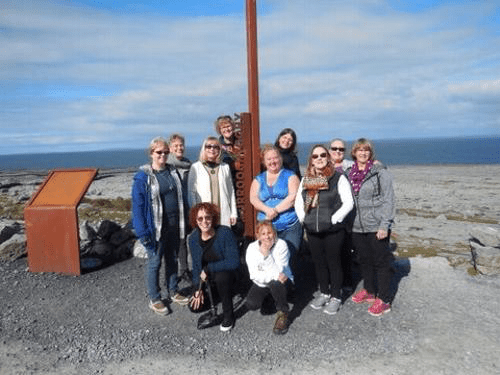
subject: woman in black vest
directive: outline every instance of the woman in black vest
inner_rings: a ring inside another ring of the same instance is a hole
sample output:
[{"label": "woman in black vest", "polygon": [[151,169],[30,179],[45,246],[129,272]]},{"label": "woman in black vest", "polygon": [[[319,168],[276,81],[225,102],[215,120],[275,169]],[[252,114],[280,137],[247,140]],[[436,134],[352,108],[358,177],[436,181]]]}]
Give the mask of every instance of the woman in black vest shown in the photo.
[{"label": "woman in black vest", "polygon": [[343,276],[341,261],[341,252],[345,234],[346,218],[353,207],[353,199],[349,182],[344,175],[336,171],[327,149],[321,145],[315,145],[312,149],[305,174],[300,184],[296,199],[295,206],[298,217],[305,227],[320,289],[320,294],[311,302],[310,306],[315,309],[322,309],[326,313],[332,315],[337,312],[341,304],[341,291]]}]

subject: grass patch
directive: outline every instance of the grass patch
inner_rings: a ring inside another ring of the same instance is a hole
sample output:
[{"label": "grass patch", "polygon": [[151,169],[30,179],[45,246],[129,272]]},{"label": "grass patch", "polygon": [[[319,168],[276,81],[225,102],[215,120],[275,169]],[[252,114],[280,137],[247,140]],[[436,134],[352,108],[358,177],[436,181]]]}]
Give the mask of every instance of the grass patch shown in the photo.
[{"label": "grass patch", "polygon": [[4,194],[0,194],[0,218],[4,219],[15,220],[24,220],[24,203],[19,202],[13,199],[8,195]]},{"label": "grass patch", "polygon": [[438,255],[438,253],[436,249],[427,247],[419,246],[410,246],[400,249],[398,249],[397,254],[400,258],[409,258],[418,256],[427,257],[434,257]]},{"label": "grass patch", "polygon": [[131,219],[131,199],[125,199],[121,197],[114,199],[101,199],[103,198],[96,199],[84,198],[82,202],[85,206],[78,209],[78,213],[80,220],[87,220],[94,223],[97,223],[103,220],[110,220],[121,224],[125,224]]},{"label": "grass patch", "polygon": [[444,212],[439,212],[427,211],[418,209],[406,208],[397,209],[397,214],[406,214],[409,216],[427,218],[436,218],[440,215],[444,215],[449,220],[457,221],[474,223],[483,224],[499,224],[498,220],[496,219],[485,217],[479,215],[469,216],[465,216],[457,214],[452,214]]},{"label": "grass patch", "polygon": [[478,271],[473,267],[469,267],[467,270],[468,275],[472,276],[476,276],[480,275],[479,271]]},{"label": "grass patch", "polygon": [[477,215],[465,217],[457,215],[448,214],[446,217],[448,220],[452,220],[459,221],[475,223],[488,224],[498,224],[498,220]]}]

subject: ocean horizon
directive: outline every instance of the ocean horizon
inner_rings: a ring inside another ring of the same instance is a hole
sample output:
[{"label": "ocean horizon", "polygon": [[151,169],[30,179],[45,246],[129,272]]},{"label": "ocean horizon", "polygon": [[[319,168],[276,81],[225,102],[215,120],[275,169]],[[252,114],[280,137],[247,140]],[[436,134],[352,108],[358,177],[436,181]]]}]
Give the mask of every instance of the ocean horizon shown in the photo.
[{"label": "ocean horizon", "polygon": [[[466,164],[500,164],[500,137],[495,135],[490,137],[468,137],[374,140],[375,158],[388,166],[413,165]],[[126,169],[137,168],[148,161],[144,149],[121,149],[115,150],[26,154],[0,155],[0,170],[43,170],[75,168]],[[305,165],[312,145],[324,142],[299,142],[297,148],[300,165]],[[186,157],[192,161],[197,161],[199,153],[199,146],[187,146],[186,151]],[[349,150],[352,142],[346,142]],[[345,157],[350,159],[349,151]]]}]

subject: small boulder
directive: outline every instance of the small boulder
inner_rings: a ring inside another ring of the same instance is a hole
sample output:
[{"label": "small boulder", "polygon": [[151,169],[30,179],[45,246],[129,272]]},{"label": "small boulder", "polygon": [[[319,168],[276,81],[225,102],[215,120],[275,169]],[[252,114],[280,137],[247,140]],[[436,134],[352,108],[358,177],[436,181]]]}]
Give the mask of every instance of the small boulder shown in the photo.
[{"label": "small boulder", "polygon": [[17,233],[12,236],[7,240],[0,244],[0,259],[5,261],[10,260],[10,261],[15,260],[22,257],[26,255],[26,238],[25,234],[21,234]]},{"label": "small boulder", "polygon": [[0,230],[0,244],[3,243],[8,240],[13,236],[22,232],[23,230],[23,226],[18,222],[14,222],[6,225],[1,225],[3,226]]},{"label": "small boulder", "polygon": [[495,247],[483,246],[472,239],[470,242],[472,257],[473,265],[480,273],[490,275],[496,274],[500,274],[500,249]]},{"label": "small boulder", "polygon": [[484,246],[495,247],[500,248],[500,226],[476,226],[471,229],[470,233],[470,237],[477,242]]}]

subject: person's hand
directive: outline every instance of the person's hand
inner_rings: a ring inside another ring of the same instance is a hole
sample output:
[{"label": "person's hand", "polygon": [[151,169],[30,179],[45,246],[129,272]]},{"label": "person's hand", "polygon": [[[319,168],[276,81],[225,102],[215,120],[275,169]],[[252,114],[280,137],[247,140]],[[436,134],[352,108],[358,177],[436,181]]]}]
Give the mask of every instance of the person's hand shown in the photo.
[{"label": "person's hand", "polygon": [[388,231],[381,229],[379,229],[376,233],[376,238],[379,240],[385,239],[388,235]]},{"label": "person's hand", "polygon": [[261,253],[264,257],[267,257],[270,253],[270,251],[274,244],[274,242],[272,241],[259,240],[259,249]]},{"label": "person's hand", "polygon": [[200,277],[203,282],[205,282],[207,280],[207,276],[208,276],[203,269],[201,273],[200,272]]},{"label": "person's hand", "polygon": [[288,279],[288,277],[283,273],[279,273],[278,280],[280,282],[283,284],[285,284]]},{"label": "person's hand", "polygon": [[231,217],[230,220],[230,225],[233,226],[237,223],[237,218],[235,217]]},{"label": "person's hand", "polygon": [[266,215],[266,219],[271,221],[276,217],[278,216],[278,212],[275,208],[267,207],[265,211]]},{"label": "person's hand", "polygon": [[202,290],[201,289],[195,291],[190,301],[191,308],[194,310],[198,310],[204,303],[204,295]]},{"label": "person's hand", "polygon": [[156,253],[156,249],[155,242],[150,236],[144,236],[139,239],[141,243],[144,247],[147,250],[153,253],[154,254]]}]

